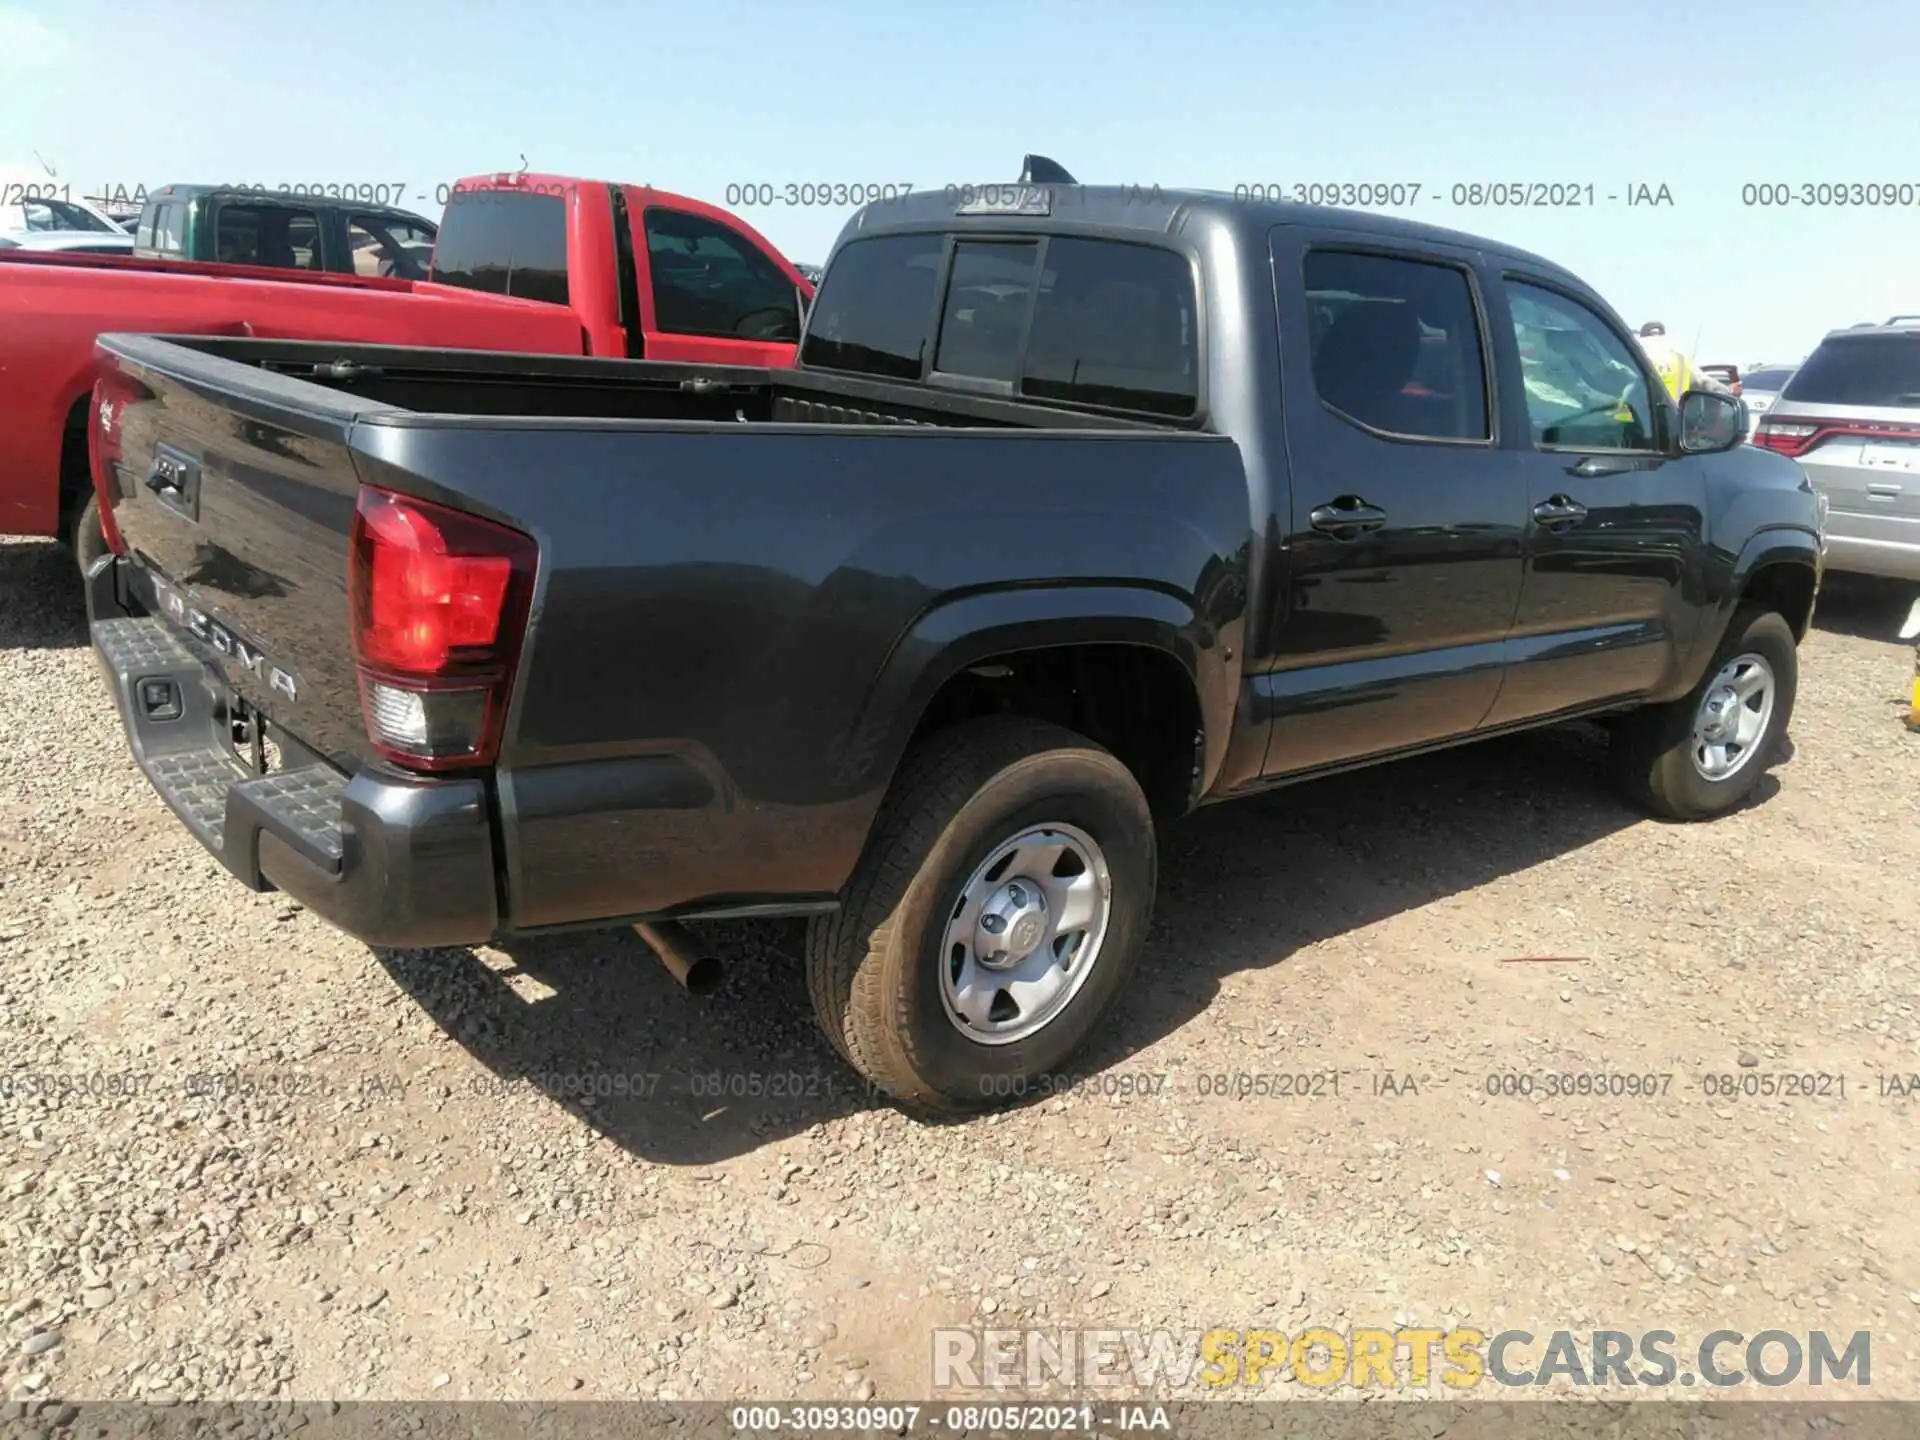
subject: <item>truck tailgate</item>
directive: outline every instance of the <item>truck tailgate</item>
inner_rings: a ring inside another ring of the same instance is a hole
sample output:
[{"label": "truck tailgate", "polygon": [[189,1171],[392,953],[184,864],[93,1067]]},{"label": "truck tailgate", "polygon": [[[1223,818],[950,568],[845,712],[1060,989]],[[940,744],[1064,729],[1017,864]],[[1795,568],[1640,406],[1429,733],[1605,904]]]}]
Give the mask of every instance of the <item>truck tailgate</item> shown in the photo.
[{"label": "truck tailgate", "polygon": [[359,418],[393,409],[154,339],[120,335],[101,339],[101,379],[94,398],[93,449],[124,552],[88,573],[92,637],[136,759],[161,796],[219,861],[254,890],[280,888],[371,945],[416,946],[477,943],[493,935],[499,913],[489,790],[480,777],[420,777],[364,762],[374,755],[361,720],[348,590],[350,545],[359,485],[348,442]]},{"label": "truck tailgate", "polygon": [[208,651],[226,686],[278,728],[347,769],[372,755],[360,718],[347,589],[350,538],[359,481],[347,443],[358,418],[393,408],[187,349],[127,336],[102,341],[102,398],[119,409],[114,519],[134,564],[130,580],[141,606]]}]

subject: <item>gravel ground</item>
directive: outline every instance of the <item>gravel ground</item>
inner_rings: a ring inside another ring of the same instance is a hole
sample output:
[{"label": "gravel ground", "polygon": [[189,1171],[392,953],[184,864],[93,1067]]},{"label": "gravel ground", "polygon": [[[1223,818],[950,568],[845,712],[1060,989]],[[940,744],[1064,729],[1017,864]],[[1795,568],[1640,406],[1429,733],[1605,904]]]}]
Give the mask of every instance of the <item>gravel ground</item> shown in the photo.
[{"label": "gravel ground", "polygon": [[[1873,1397],[1920,1398],[1920,1261],[1913,1100],[1881,1093],[1887,1076],[1918,1072],[1920,739],[1899,724],[1913,667],[1888,597],[1830,597],[1805,648],[1793,752],[1751,808],[1709,827],[1639,820],[1605,786],[1592,734],[1551,732],[1307,786],[1197,815],[1166,836],[1157,926],[1138,987],[1078,1088],[963,1124],[926,1124],[868,1101],[811,1027],[790,926],[728,927],[737,962],[718,997],[687,998],[631,934],[584,935],[498,949],[373,954],[278,895],[249,895],[191,841],[135,770],[95,671],[66,557],[48,544],[0,541],[0,978],[5,1204],[0,1220],[6,1394],[26,1398],[926,1398],[935,1326],[1344,1327],[1411,1323],[1533,1329],[1873,1331]],[[1652,1099],[1489,1096],[1487,1077],[1578,1070],[1673,1076]],[[1843,1075],[1846,1097],[1708,1097],[1701,1076]],[[1234,1073],[1337,1073],[1306,1097],[1207,1093]],[[565,1076],[631,1076],[625,1095],[569,1096]],[[56,1095],[30,1076],[105,1077]]]}]

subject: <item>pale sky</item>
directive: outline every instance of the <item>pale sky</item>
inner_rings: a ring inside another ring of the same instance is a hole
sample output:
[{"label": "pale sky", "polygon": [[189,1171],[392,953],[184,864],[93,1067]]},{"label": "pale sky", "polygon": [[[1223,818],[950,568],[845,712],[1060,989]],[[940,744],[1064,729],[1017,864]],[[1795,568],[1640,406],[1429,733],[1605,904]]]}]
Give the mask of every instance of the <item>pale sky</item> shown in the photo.
[{"label": "pale sky", "polygon": [[[1920,310],[1920,166],[1906,153],[1920,126],[1904,67],[1875,57],[1920,54],[1920,4],[1878,0],[1807,10],[1767,0],[1705,8],[1639,2],[1561,7],[1538,0],[1303,5],[1277,0],[1009,4],[1006,0],[817,3],[498,3],[494,0],[335,0],[322,8],[225,0],[0,0],[0,166],[45,162],[84,193],[176,182],[385,184],[434,219],[436,188],[464,175],[512,167],[648,183],[725,205],[746,184],[941,184],[1014,178],[1023,152],[1049,153],[1086,182],[1232,189],[1246,183],[1395,183],[1422,188],[1406,215],[1531,248],[1581,274],[1635,324],[1654,318],[1706,363],[1798,359],[1830,328]],[[798,261],[823,261],[850,206],[736,204],[730,205]],[[1593,187],[1593,206],[1531,210],[1454,204],[1454,187],[1478,182]],[[1749,186],[1880,184],[1904,205],[1758,205]],[[1671,205],[1628,206],[1638,186],[1671,194]]]}]

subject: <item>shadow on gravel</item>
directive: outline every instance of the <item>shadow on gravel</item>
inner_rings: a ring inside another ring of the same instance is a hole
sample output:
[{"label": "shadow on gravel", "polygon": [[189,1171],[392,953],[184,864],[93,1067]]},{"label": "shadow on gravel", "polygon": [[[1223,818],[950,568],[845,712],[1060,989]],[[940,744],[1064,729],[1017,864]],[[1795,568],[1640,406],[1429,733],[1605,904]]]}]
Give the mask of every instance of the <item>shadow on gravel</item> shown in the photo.
[{"label": "shadow on gravel", "polygon": [[1875,641],[1903,644],[1898,638],[1900,627],[1915,599],[1920,596],[1920,587],[1915,584],[1846,574],[1830,574],[1823,578],[1813,621],[1815,629]]},{"label": "shadow on gravel", "polygon": [[376,957],[443,1030],[503,1081],[536,1089],[642,1159],[662,1164],[701,1165],[728,1158],[874,1104],[858,1076],[837,1057],[813,1022],[800,962],[805,931],[797,921],[699,925],[702,949],[725,956],[728,977],[717,994],[695,999],[677,986],[651,951],[630,929],[512,940],[502,947],[376,953]]},{"label": "shadow on gravel", "polygon": [[67,648],[89,643],[84,594],[72,552],[49,540],[0,538],[0,650]]},{"label": "shadow on gravel", "polygon": [[[1224,976],[1285,963],[1299,949],[1567,854],[1639,821],[1602,773],[1605,738],[1595,727],[1572,727],[1509,738],[1308,784],[1202,811],[1164,834],[1155,930],[1135,983],[1108,1031],[1073,1067],[1080,1074],[1111,1067],[1176,1031],[1213,1002]],[[495,951],[399,952],[382,962],[444,1029],[502,1080],[537,1087],[629,1151],[656,1164],[706,1164],[741,1154],[876,1103],[813,1025],[800,963],[803,932],[799,922],[697,927],[730,965],[724,989],[703,1001],[685,995],[632,932],[589,933],[510,943],[510,970]],[[1755,803],[1778,791],[1770,776]]]},{"label": "shadow on gravel", "polygon": [[[1225,976],[1283,964],[1302,949],[1543,864],[1649,820],[1619,794],[1605,770],[1606,736],[1598,726],[1581,724],[1517,735],[1305,784],[1204,810],[1164,835],[1155,930],[1125,1010],[1078,1067],[1090,1070],[1121,1065],[1134,1052],[1172,1034],[1212,1004]],[[1771,773],[1762,779],[1748,805],[1764,805],[1780,792],[1780,781]],[[1794,747],[1785,737],[1775,766],[1790,766]],[[1386,1003],[1418,1005],[1418,995],[1402,995]]]}]

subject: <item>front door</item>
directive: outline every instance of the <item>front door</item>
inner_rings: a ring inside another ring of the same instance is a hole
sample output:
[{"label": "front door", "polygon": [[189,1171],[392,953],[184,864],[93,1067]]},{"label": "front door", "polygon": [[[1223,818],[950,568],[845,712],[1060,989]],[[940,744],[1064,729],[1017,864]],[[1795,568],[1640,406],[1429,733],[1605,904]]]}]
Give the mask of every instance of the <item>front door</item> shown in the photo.
[{"label": "front door", "polygon": [[1472,732],[1489,712],[1501,683],[1505,640],[1519,595],[1527,484],[1516,455],[1498,447],[1495,370],[1474,252],[1424,241],[1382,245],[1380,238],[1288,226],[1272,232],[1291,487],[1285,612],[1274,631],[1271,673],[1263,679],[1272,717],[1265,772],[1287,774]]},{"label": "front door", "polygon": [[1719,461],[1713,456],[1669,457],[1664,439],[1674,417],[1662,386],[1622,330],[1584,299],[1542,277],[1512,271],[1503,278],[1497,309],[1504,312],[1503,359],[1526,401],[1513,441],[1528,479],[1525,584],[1509,643],[1509,672],[1489,724],[1517,722],[1649,693],[1670,682],[1688,645],[1698,607],[1684,599],[1689,559],[1700,550],[1706,469]]}]

